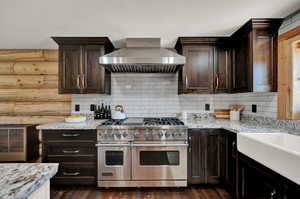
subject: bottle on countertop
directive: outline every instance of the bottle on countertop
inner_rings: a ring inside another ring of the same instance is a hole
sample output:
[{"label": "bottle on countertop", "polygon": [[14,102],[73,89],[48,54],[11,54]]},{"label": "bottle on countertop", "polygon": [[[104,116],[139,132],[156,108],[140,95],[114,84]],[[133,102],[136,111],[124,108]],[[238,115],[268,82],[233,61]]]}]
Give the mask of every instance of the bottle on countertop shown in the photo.
[{"label": "bottle on countertop", "polygon": [[104,119],[108,119],[108,107],[109,106],[105,105],[104,112]]},{"label": "bottle on countertop", "polygon": [[112,118],[111,107],[109,104],[107,114],[107,119],[111,119]]},{"label": "bottle on countertop", "polygon": [[105,111],[103,102],[102,101],[100,112],[100,119],[105,119]]}]

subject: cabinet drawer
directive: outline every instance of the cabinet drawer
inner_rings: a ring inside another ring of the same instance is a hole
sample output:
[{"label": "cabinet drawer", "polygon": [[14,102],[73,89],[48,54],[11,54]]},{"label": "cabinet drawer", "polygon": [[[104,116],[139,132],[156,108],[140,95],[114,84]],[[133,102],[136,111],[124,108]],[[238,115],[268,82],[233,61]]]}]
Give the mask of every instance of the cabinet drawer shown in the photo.
[{"label": "cabinet drawer", "polygon": [[92,141],[96,141],[96,139],[97,135],[96,130],[43,130],[43,139],[45,142],[50,141],[54,141],[52,140],[59,141]]},{"label": "cabinet drawer", "polygon": [[44,162],[56,163],[67,162],[96,162],[97,158],[96,155],[74,155],[70,156],[64,155],[50,155],[45,157],[44,158]]},{"label": "cabinet drawer", "polygon": [[90,163],[60,163],[59,166],[58,173],[57,171],[56,177],[60,176],[61,177],[66,177],[91,176],[96,176],[96,164]]},{"label": "cabinet drawer", "polygon": [[96,153],[96,147],[94,144],[82,143],[52,143],[46,145],[46,151],[47,155],[62,155],[69,156],[88,155],[95,155]]},{"label": "cabinet drawer", "polygon": [[92,176],[83,176],[69,177],[65,177],[59,176],[57,177],[53,177],[51,180],[51,186],[52,184],[57,185],[92,185],[96,184],[96,177]]}]

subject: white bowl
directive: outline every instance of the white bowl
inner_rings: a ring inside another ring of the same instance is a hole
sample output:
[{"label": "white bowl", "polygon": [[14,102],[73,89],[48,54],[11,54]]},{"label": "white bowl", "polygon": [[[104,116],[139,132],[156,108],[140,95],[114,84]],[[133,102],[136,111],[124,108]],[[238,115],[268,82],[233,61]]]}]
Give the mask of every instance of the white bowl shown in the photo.
[{"label": "white bowl", "polygon": [[66,123],[78,123],[86,121],[86,116],[82,116],[80,117],[73,118],[69,117],[66,117],[65,120]]}]

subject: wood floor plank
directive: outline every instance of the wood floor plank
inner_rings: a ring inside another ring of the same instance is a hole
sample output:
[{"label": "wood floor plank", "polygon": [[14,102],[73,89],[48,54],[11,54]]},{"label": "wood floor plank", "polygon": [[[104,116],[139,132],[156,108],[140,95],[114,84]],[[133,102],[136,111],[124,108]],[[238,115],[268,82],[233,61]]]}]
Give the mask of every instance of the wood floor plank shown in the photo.
[{"label": "wood floor plank", "polygon": [[78,186],[68,186],[66,187],[51,187],[51,199],[231,199],[230,195],[223,189],[219,187],[214,187],[198,186],[180,189],[173,188],[167,189],[168,188],[136,189],[132,188],[128,189],[97,189],[96,187]]}]

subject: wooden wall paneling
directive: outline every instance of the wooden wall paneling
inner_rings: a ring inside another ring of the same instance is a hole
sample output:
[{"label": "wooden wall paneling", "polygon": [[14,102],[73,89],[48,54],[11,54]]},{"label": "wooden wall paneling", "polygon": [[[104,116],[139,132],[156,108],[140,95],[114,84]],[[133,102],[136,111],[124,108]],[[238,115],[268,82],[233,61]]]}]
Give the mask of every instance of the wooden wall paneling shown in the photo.
[{"label": "wooden wall paneling", "polygon": [[27,49],[10,49],[8,50],[0,50],[0,61],[57,61],[58,59],[58,54],[57,50],[53,50]]},{"label": "wooden wall paneling", "polygon": [[24,115],[20,116],[1,116],[0,114],[0,124],[43,124],[60,121],[64,119],[64,117],[62,116],[28,116]]},{"label": "wooden wall paneling", "polygon": [[58,94],[58,90],[59,89],[56,88],[52,89],[0,89],[0,102],[10,101],[11,102],[27,102],[25,101],[34,102],[40,102],[38,101],[47,102],[71,102],[71,96],[69,95],[60,95]]},{"label": "wooden wall paneling", "polygon": [[70,113],[70,103],[68,102],[0,102],[0,115],[8,116],[11,115],[16,116],[20,115],[35,116],[45,116],[49,115],[54,116],[62,116],[66,115]]},{"label": "wooden wall paneling", "polygon": [[0,75],[0,89],[7,89],[26,88],[58,88],[58,76],[56,75]]},{"label": "wooden wall paneling", "polygon": [[40,62],[33,61],[35,62],[29,61],[31,62],[26,61],[28,62],[0,62],[0,75],[57,75],[58,73],[58,63],[56,62],[44,62],[38,61]]},{"label": "wooden wall paneling", "polygon": [[0,123],[5,124],[42,124],[59,121],[64,119],[64,115],[70,114],[71,96],[69,95],[58,95],[58,50],[31,49],[29,50],[23,49],[25,50],[0,50]]}]

